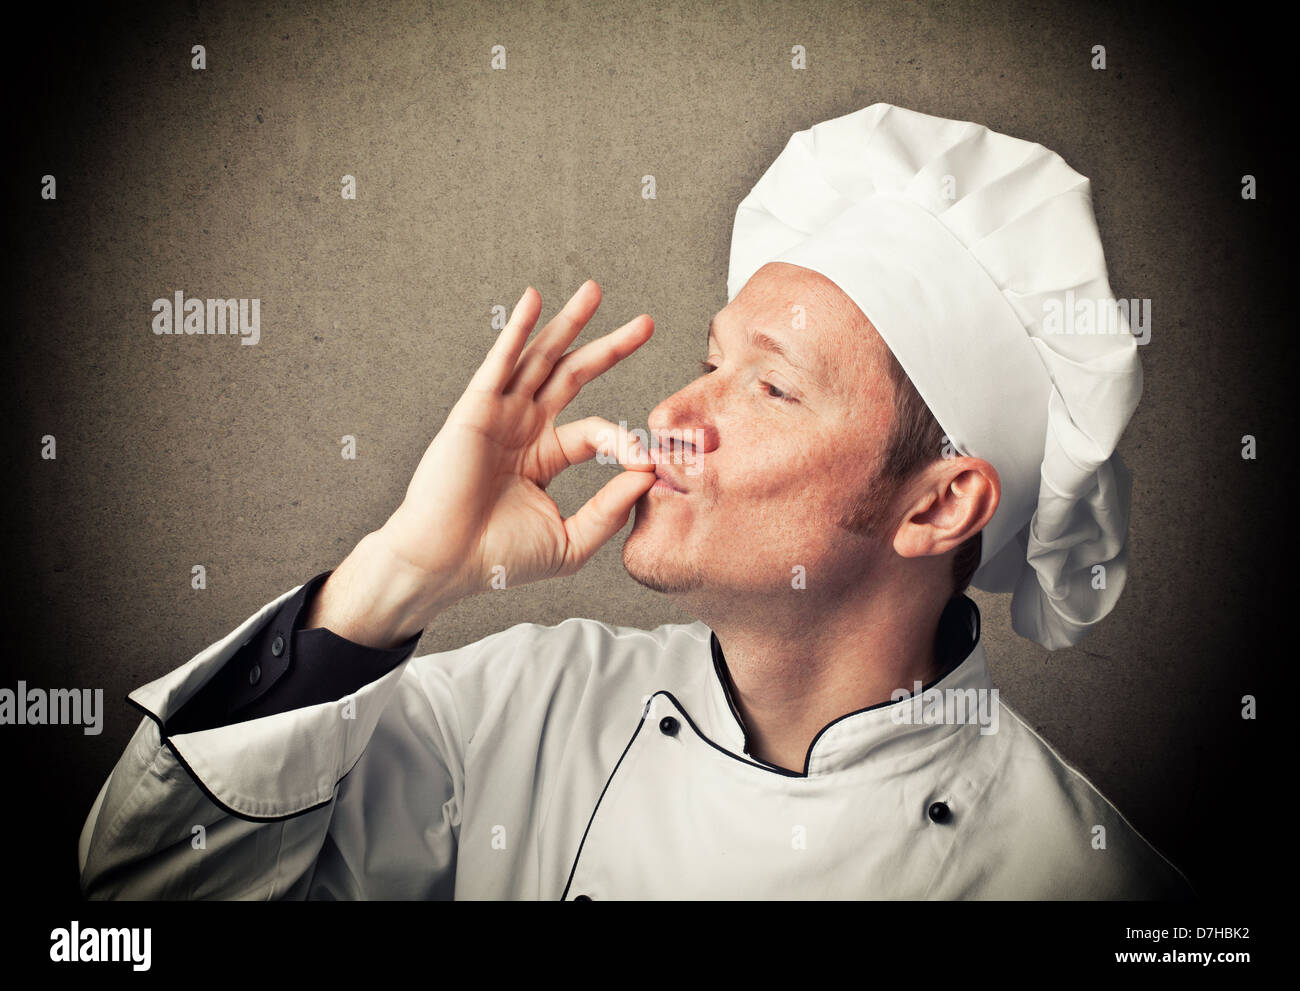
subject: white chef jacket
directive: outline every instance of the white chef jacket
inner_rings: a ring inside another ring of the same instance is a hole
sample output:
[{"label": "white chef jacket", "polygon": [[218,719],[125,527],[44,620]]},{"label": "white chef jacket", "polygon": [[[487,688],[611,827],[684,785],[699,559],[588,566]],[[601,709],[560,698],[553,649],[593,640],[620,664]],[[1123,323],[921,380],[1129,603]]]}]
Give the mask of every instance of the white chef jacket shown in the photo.
[{"label": "white chef jacket", "polygon": [[[93,804],[78,845],[82,889],[88,898],[229,899],[1118,899],[1187,897],[1191,886],[1110,803],[1003,702],[996,733],[981,733],[978,722],[902,722],[890,701],[835,719],[815,737],[801,773],[752,758],[726,683],[725,659],[705,623],[669,624],[647,631],[575,617],[550,627],[523,623],[458,649],[408,659],[346,698],[160,740],[163,723],[261,628],[298,586],[275,599],[182,666],[129,695],[147,713]],[[969,654],[930,688],[992,689],[975,613]]]}]

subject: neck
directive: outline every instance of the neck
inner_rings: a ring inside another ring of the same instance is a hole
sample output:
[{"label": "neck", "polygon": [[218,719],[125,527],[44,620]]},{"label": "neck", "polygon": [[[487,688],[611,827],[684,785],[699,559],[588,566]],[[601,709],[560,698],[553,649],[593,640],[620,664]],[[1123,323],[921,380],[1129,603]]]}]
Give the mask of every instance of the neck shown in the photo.
[{"label": "neck", "polygon": [[811,741],[822,728],[842,715],[889,700],[899,687],[911,692],[916,681],[927,684],[937,677],[939,664],[934,648],[939,619],[947,600],[916,596],[914,585],[898,582],[864,596],[825,601],[808,596],[807,590],[794,591],[781,601],[746,599],[743,604],[729,601],[725,608],[691,609],[715,632],[725,656],[731,693],[746,729],[748,749],[753,756],[786,769],[802,772]]}]

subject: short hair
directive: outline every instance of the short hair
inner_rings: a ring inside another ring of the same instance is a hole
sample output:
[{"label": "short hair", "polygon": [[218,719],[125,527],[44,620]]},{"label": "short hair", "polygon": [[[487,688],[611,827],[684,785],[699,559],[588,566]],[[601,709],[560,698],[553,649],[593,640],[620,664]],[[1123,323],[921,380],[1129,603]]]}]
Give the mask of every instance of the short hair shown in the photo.
[{"label": "short hair", "polygon": [[[874,478],[871,491],[863,494],[858,506],[844,524],[850,530],[860,533],[881,522],[891,496],[919,470],[943,458],[947,435],[887,345],[882,349],[887,370],[894,389],[893,413],[889,435]],[[982,532],[978,532],[959,546],[953,558],[953,596],[966,590],[978,567],[982,549]]]}]

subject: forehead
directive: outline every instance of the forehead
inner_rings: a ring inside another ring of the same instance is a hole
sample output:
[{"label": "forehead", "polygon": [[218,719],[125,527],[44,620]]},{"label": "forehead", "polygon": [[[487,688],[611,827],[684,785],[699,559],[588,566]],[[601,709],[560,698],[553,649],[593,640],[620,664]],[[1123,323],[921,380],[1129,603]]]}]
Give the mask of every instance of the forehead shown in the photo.
[{"label": "forehead", "polygon": [[712,320],[717,337],[748,333],[764,333],[786,346],[811,373],[817,385],[829,394],[851,405],[889,385],[884,362],[888,347],[856,304],[831,280],[812,270],[785,263],[769,263],[761,268]]}]

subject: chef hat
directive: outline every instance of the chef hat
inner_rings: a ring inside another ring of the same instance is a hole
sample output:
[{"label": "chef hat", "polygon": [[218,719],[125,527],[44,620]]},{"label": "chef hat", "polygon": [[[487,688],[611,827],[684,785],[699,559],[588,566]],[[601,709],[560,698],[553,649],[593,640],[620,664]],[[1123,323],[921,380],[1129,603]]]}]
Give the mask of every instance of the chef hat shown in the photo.
[{"label": "chef hat", "polygon": [[[1075,644],[1112,609],[1124,585],[1131,482],[1115,448],[1141,394],[1141,368],[1125,311],[1113,299],[1092,207],[1089,181],[1047,148],[975,124],[935,117],[885,104],[876,104],[796,133],[739,205],[734,223],[728,279],[729,300],[766,262],[786,262],[817,271],[835,283],[870,319],[960,454],[989,460],[1003,484],[999,506],[983,532],[981,561],[972,583],[987,592],[1014,592],[1011,608],[1014,631],[1051,649]],[[1096,320],[1074,324],[1079,312],[1092,312]]]}]

